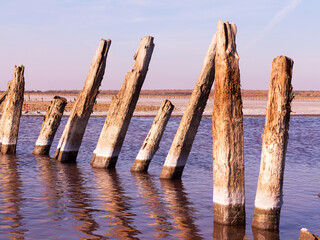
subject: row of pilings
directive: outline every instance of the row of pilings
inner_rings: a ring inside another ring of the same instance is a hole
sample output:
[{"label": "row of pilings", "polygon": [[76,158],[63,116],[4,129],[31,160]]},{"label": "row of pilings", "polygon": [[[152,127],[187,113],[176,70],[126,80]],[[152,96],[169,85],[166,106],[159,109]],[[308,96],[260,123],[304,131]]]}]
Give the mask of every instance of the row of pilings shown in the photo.
[{"label": "row of pilings", "polygon": [[[185,166],[213,84],[214,82],[214,105],[212,117],[214,193],[213,192],[214,212],[214,219],[218,224],[245,226],[245,190],[243,138],[243,117],[240,84],[239,57],[236,50],[236,25],[226,22],[218,21],[217,31],[212,40],[204,60],[203,66],[163,166],[160,179],[170,179],[181,178]],[[277,231],[279,227],[280,212],[282,204],[282,192],[285,159],[288,136],[292,96],[292,88],[291,83],[293,62],[289,57],[281,56],[273,60],[263,138],[260,171],[258,182],[252,226],[258,229],[273,230]],[[126,74],[124,82],[118,94],[112,98],[111,104],[97,144],[92,157],[91,164],[93,168],[115,168],[143,83],[146,77],[154,46],[153,37],[147,36],[142,39],[134,57],[135,63],[132,69]],[[102,39],[91,64],[85,84],[76,101],[58,144],[54,158],[63,163],[75,162],[89,118],[98,94],[105,70],[108,52],[112,41]],[[0,123],[0,137],[1,153],[6,154],[15,154],[24,93],[24,66],[15,67],[13,78],[8,84],[8,89],[0,98],[3,105],[2,117]],[[150,163],[159,146],[161,138],[174,107],[169,100],[165,100],[160,108],[136,158],[131,168],[132,172],[147,172]],[[35,145],[33,153],[37,155],[48,155],[67,102],[65,98],[55,96],[45,115],[40,134]]]}]

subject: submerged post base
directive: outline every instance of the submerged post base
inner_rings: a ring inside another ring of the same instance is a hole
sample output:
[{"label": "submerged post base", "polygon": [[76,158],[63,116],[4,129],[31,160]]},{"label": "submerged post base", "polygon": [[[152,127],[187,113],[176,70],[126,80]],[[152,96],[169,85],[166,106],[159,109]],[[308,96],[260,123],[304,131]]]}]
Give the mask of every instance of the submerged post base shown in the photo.
[{"label": "submerged post base", "polygon": [[180,179],[182,175],[183,172],[184,166],[178,166],[174,167],[168,166],[163,166],[160,176],[160,179]]},{"label": "submerged post base", "polygon": [[136,159],[132,166],[130,170],[132,172],[147,172],[148,170],[149,165],[151,161],[151,159],[147,160],[142,160]]},{"label": "submerged post base", "polygon": [[235,205],[224,205],[216,203],[214,203],[214,222],[221,224],[228,225],[245,225],[245,205],[241,204]]},{"label": "submerged post base", "polygon": [[16,144],[12,144],[6,145],[7,144],[2,144],[1,147],[1,153],[4,154],[15,154],[16,152]]},{"label": "submerged post base", "polygon": [[266,210],[266,209],[255,208],[254,211],[253,219],[252,224],[252,228],[262,229],[267,230],[277,230],[279,229],[280,217],[280,208],[276,209],[270,209]]},{"label": "submerged post base", "polygon": [[50,150],[51,146],[52,145],[36,145],[33,151],[33,154],[36,155],[49,155]]},{"label": "submerged post base", "polygon": [[95,168],[115,168],[115,166],[117,162],[118,156],[111,157],[97,156],[95,153],[93,156],[90,164]]},{"label": "submerged post base", "polygon": [[275,230],[269,230],[259,229],[252,227],[252,231],[254,239],[274,240],[280,240],[279,229]]},{"label": "submerged post base", "polygon": [[60,151],[58,148],[54,156],[54,158],[58,161],[62,163],[72,163],[76,162],[76,158],[77,158],[78,151]]}]

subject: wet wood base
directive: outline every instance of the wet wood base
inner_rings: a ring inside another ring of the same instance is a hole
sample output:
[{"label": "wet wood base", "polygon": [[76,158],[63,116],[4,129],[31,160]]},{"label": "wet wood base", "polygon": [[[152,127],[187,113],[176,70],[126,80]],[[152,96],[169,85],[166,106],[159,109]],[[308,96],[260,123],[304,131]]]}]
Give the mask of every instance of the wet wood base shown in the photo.
[{"label": "wet wood base", "polygon": [[149,160],[142,160],[136,159],[130,170],[132,172],[147,172],[148,170],[149,165],[151,161],[151,159]]},{"label": "wet wood base", "polygon": [[52,145],[36,145],[33,152],[34,155],[49,155],[50,150],[51,146]]},{"label": "wet wood base", "polygon": [[4,154],[15,154],[16,152],[16,144],[11,144],[7,145],[5,144],[1,144],[1,153]]},{"label": "wet wood base", "polygon": [[268,210],[264,209],[256,208],[255,207],[254,212],[252,224],[252,228],[262,229],[267,230],[273,230],[277,231],[279,229],[280,217],[280,208],[278,209],[272,209]]},{"label": "wet wood base", "polygon": [[234,226],[224,225],[214,222],[214,226],[213,239],[235,240],[243,240],[245,235],[245,225]]},{"label": "wet wood base", "polygon": [[93,156],[90,164],[95,168],[115,168],[115,166],[117,162],[118,156],[112,157],[96,156],[96,154],[93,155]]},{"label": "wet wood base", "polygon": [[54,158],[58,161],[62,163],[72,163],[76,162],[76,158],[77,158],[78,151],[72,151],[68,152],[64,151],[60,151],[58,148],[54,156]]},{"label": "wet wood base", "polygon": [[178,166],[174,167],[168,166],[163,166],[160,176],[160,179],[180,179],[182,175],[183,172],[184,166]]},{"label": "wet wood base", "polygon": [[214,203],[214,222],[221,224],[228,225],[245,225],[245,206],[243,205],[224,205],[216,203]]}]

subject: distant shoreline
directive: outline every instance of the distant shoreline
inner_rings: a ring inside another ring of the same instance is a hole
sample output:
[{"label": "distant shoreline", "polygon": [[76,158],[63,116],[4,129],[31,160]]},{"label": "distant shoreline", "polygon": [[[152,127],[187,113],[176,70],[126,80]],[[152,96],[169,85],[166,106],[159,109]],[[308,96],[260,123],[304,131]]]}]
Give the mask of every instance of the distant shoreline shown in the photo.
[{"label": "distant shoreline", "polygon": [[[134,117],[154,117],[157,113],[159,108],[164,100],[168,99],[174,104],[175,108],[172,114],[172,117],[181,117],[183,114],[191,96],[192,90],[142,90],[134,113]],[[69,116],[75,101],[79,92],[78,90],[71,91],[67,90],[63,91],[51,91],[42,92],[36,91],[26,91],[24,97],[23,111],[22,112],[23,116],[44,116],[54,96],[58,95],[66,98],[68,102],[63,116]],[[292,104],[292,111],[291,116],[320,116],[320,91],[296,91]],[[242,90],[243,108],[244,116],[265,116],[267,103],[268,90]],[[107,113],[112,98],[118,91],[101,91],[96,99],[96,103],[93,109],[92,117],[105,117]],[[208,117],[212,115],[213,105],[213,95],[211,91],[203,116]],[[3,104],[2,103],[0,107],[1,109]]]}]

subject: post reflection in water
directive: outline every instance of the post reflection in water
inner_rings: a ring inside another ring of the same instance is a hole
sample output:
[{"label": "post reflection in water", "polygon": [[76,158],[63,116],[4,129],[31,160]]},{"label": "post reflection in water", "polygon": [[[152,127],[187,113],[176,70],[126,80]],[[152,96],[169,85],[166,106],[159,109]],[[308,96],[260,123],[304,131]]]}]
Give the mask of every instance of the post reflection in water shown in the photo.
[{"label": "post reflection in water", "polygon": [[215,222],[214,221],[214,226],[213,239],[220,240],[243,240],[245,236],[245,225],[238,226],[234,226],[222,225]]},{"label": "post reflection in water", "polygon": [[16,239],[24,239],[24,233],[28,231],[24,227],[23,220],[24,218],[20,211],[21,205],[23,201],[22,192],[22,182],[19,175],[18,168],[18,158],[14,155],[4,155],[0,154],[0,201],[1,233],[6,232],[5,236],[9,239],[9,238]]},{"label": "post reflection in water", "polygon": [[156,188],[152,178],[149,174],[143,173],[131,172],[134,178],[140,194],[144,199],[145,206],[149,211],[149,213],[146,212],[150,218],[154,220],[152,224],[155,230],[153,234],[155,238],[166,238],[170,236],[169,231],[173,229],[171,222],[169,220],[170,216],[167,212],[166,205],[162,200],[158,190]]},{"label": "post reflection in water", "polygon": [[93,233],[98,227],[98,225],[95,221],[92,215],[93,210],[91,208],[90,197],[85,188],[83,183],[82,174],[76,164],[61,164],[48,157],[37,156],[38,163],[41,167],[40,173],[44,190],[45,199],[49,208],[54,212],[52,213],[53,221],[62,221],[65,216],[65,210],[72,214],[72,218],[77,222],[67,220],[64,224],[71,225],[81,233],[85,235],[85,239],[99,239],[102,237]]},{"label": "post reflection in water", "polygon": [[198,227],[194,223],[195,219],[194,218],[194,211],[192,207],[192,204],[188,201],[187,194],[184,189],[181,179],[173,180],[169,180],[161,179],[161,187],[164,193],[164,198],[168,203],[167,207],[169,211],[169,214],[173,216],[175,228],[179,231],[175,234],[178,238],[183,239],[202,239],[201,235],[200,235]]},{"label": "post reflection in water", "polygon": [[108,229],[105,234],[109,237],[119,239],[140,239],[135,236],[142,233],[135,228],[133,224],[134,216],[136,216],[129,211],[133,208],[130,204],[131,198],[125,195],[125,193],[121,184],[121,180],[118,174],[115,169],[94,169],[94,174],[96,177],[96,181],[98,185],[97,189],[100,193],[99,196],[103,206],[102,207],[106,212],[106,220],[109,226],[110,230]]},{"label": "post reflection in water", "polygon": [[280,240],[279,229],[275,231],[269,231],[260,229],[252,228],[252,232],[253,234],[254,240]]}]

